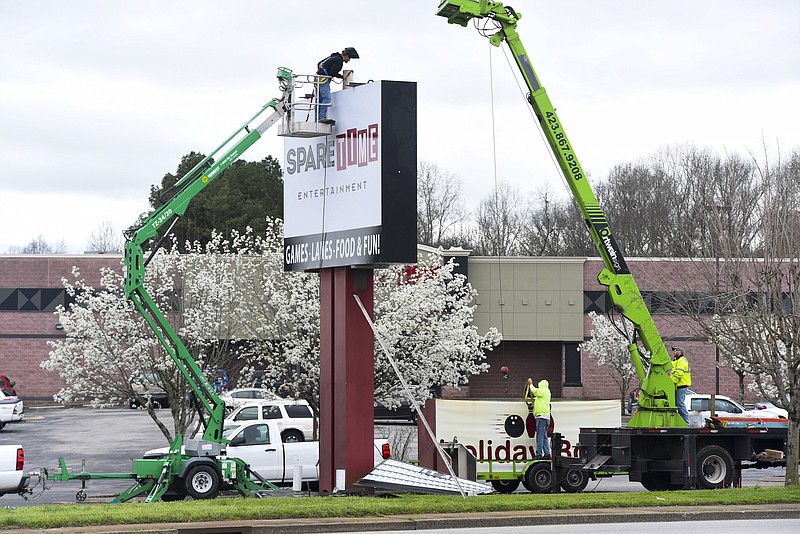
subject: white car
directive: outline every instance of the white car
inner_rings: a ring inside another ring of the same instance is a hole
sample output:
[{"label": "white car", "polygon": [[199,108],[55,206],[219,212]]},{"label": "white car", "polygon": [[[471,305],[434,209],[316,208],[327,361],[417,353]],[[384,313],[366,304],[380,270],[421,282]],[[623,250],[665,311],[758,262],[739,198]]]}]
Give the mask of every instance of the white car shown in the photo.
[{"label": "white car", "polygon": [[0,430],[8,423],[21,422],[24,418],[24,406],[23,401],[16,396],[4,389],[0,388]]},{"label": "white car", "polygon": [[304,400],[279,399],[251,402],[236,409],[225,418],[225,426],[259,420],[274,420],[279,430],[283,442],[300,442],[314,439],[314,433],[315,423],[310,405]]},{"label": "white car", "polygon": [[[715,406],[716,417],[724,417],[762,419],[787,419],[787,411],[776,407],[749,410],[734,400],[728,397],[720,395],[716,395],[714,408]],[[711,416],[710,405],[711,394],[702,394],[692,393],[686,395],[686,404],[688,412],[700,412],[702,417],[707,418]]]},{"label": "white car", "polygon": [[226,409],[232,410],[249,402],[265,400],[281,400],[281,397],[269,390],[260,388],[240,388],[223,393],[219,395],[226,405]]}]

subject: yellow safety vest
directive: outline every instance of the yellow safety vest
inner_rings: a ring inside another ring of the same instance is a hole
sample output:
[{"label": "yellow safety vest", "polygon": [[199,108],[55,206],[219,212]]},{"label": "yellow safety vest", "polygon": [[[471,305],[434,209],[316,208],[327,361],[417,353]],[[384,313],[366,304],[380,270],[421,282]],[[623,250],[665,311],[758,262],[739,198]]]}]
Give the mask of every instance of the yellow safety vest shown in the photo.
[{"label": "yellow safety vest", "polygon": [[684,356],[682,356],[673,361],[673,369],[671,375],[672,380],[677,388],[682,387],[687,387],[692,385],[691,378],[690,369],[688,361]]}]

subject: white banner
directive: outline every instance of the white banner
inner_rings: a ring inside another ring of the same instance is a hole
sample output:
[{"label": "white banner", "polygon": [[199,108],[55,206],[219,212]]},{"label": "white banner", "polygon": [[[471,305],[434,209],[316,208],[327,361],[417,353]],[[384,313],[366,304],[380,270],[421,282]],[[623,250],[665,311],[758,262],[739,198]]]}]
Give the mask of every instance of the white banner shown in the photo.
[{"label": "white banner", "polygon": [[[535,456],[535,438],[531,434],[528,421],[529,412],[526,404],[522,401],[446,400],[436,399],[435,436],[441,442],[457,442],[464,445],[479,459],[527,461]],[[579,429],[583,427],[593,427],[612,428],[621,426],[620,400],[600,400],[596,401],[553,401],[551,406],[555,432],[562,433],[562,450],[552,453],[576,457]]]}]

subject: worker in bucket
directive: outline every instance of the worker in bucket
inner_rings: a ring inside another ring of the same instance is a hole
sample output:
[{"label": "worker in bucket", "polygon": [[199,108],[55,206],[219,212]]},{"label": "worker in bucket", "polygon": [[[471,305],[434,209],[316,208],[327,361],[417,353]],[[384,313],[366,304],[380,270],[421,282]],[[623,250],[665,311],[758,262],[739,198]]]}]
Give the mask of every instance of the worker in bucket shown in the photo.
[{"label": "worker in bucket", "polygon": [[534,414],[536,421],[536,456],[539,458],[550,458],[551,451],[547,436],[548,428],[550,424],[551,416],[551,411],[550,407],[551,399],[551,392],[549,388],[549,382],[546,380],[540,380],[537,387],[534,387],[532,379],[528,378],[527,382],[530,393],[534,398]]},{"label": "worker in bucket", "polygon": [[331,100],[331,91],[330,84],[331,78],[342,78],[341,71],[344,63],[348,63],[352,59],[358,59],[359,55],[354,47],[347,47],[341,53],[335,52],[328,57],[320,61],[317,66],[319,102],[318,111],[318,122],[326,124],[334,124],[335,121],[327,118],[327,113]]}]

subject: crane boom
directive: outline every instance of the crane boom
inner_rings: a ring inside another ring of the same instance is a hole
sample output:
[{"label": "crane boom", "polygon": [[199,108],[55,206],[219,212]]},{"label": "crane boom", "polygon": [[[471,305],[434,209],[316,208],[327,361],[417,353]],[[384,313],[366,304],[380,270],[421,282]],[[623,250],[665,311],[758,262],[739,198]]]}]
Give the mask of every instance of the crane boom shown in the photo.
[{"label": "crane boom", "polygon": [[687,423],[678,415],[675,400],[675,387],[668,373],[672,370],[671,360],[655,324],[601,208],[562,124],[541,82],[537,76],[516,29],[521,14],[499,2],[484,0],[442,0],[436,14],[447,18],[449,23],[464,26],[471,20],[488,24],[494,31],[489,38],[491,45],[498,46],[505,42],[511,52],[529,91],[528,100],[585,222],[605,266],[598,276],[598,282],[607,288],[610,302],[617,311],[631,322],[642,344],[650,353],[649,365],[646,370],[635,337],[629,340],[628,349],[641,385],[640,407],[627,426],[635,427],[685,427]]}]

